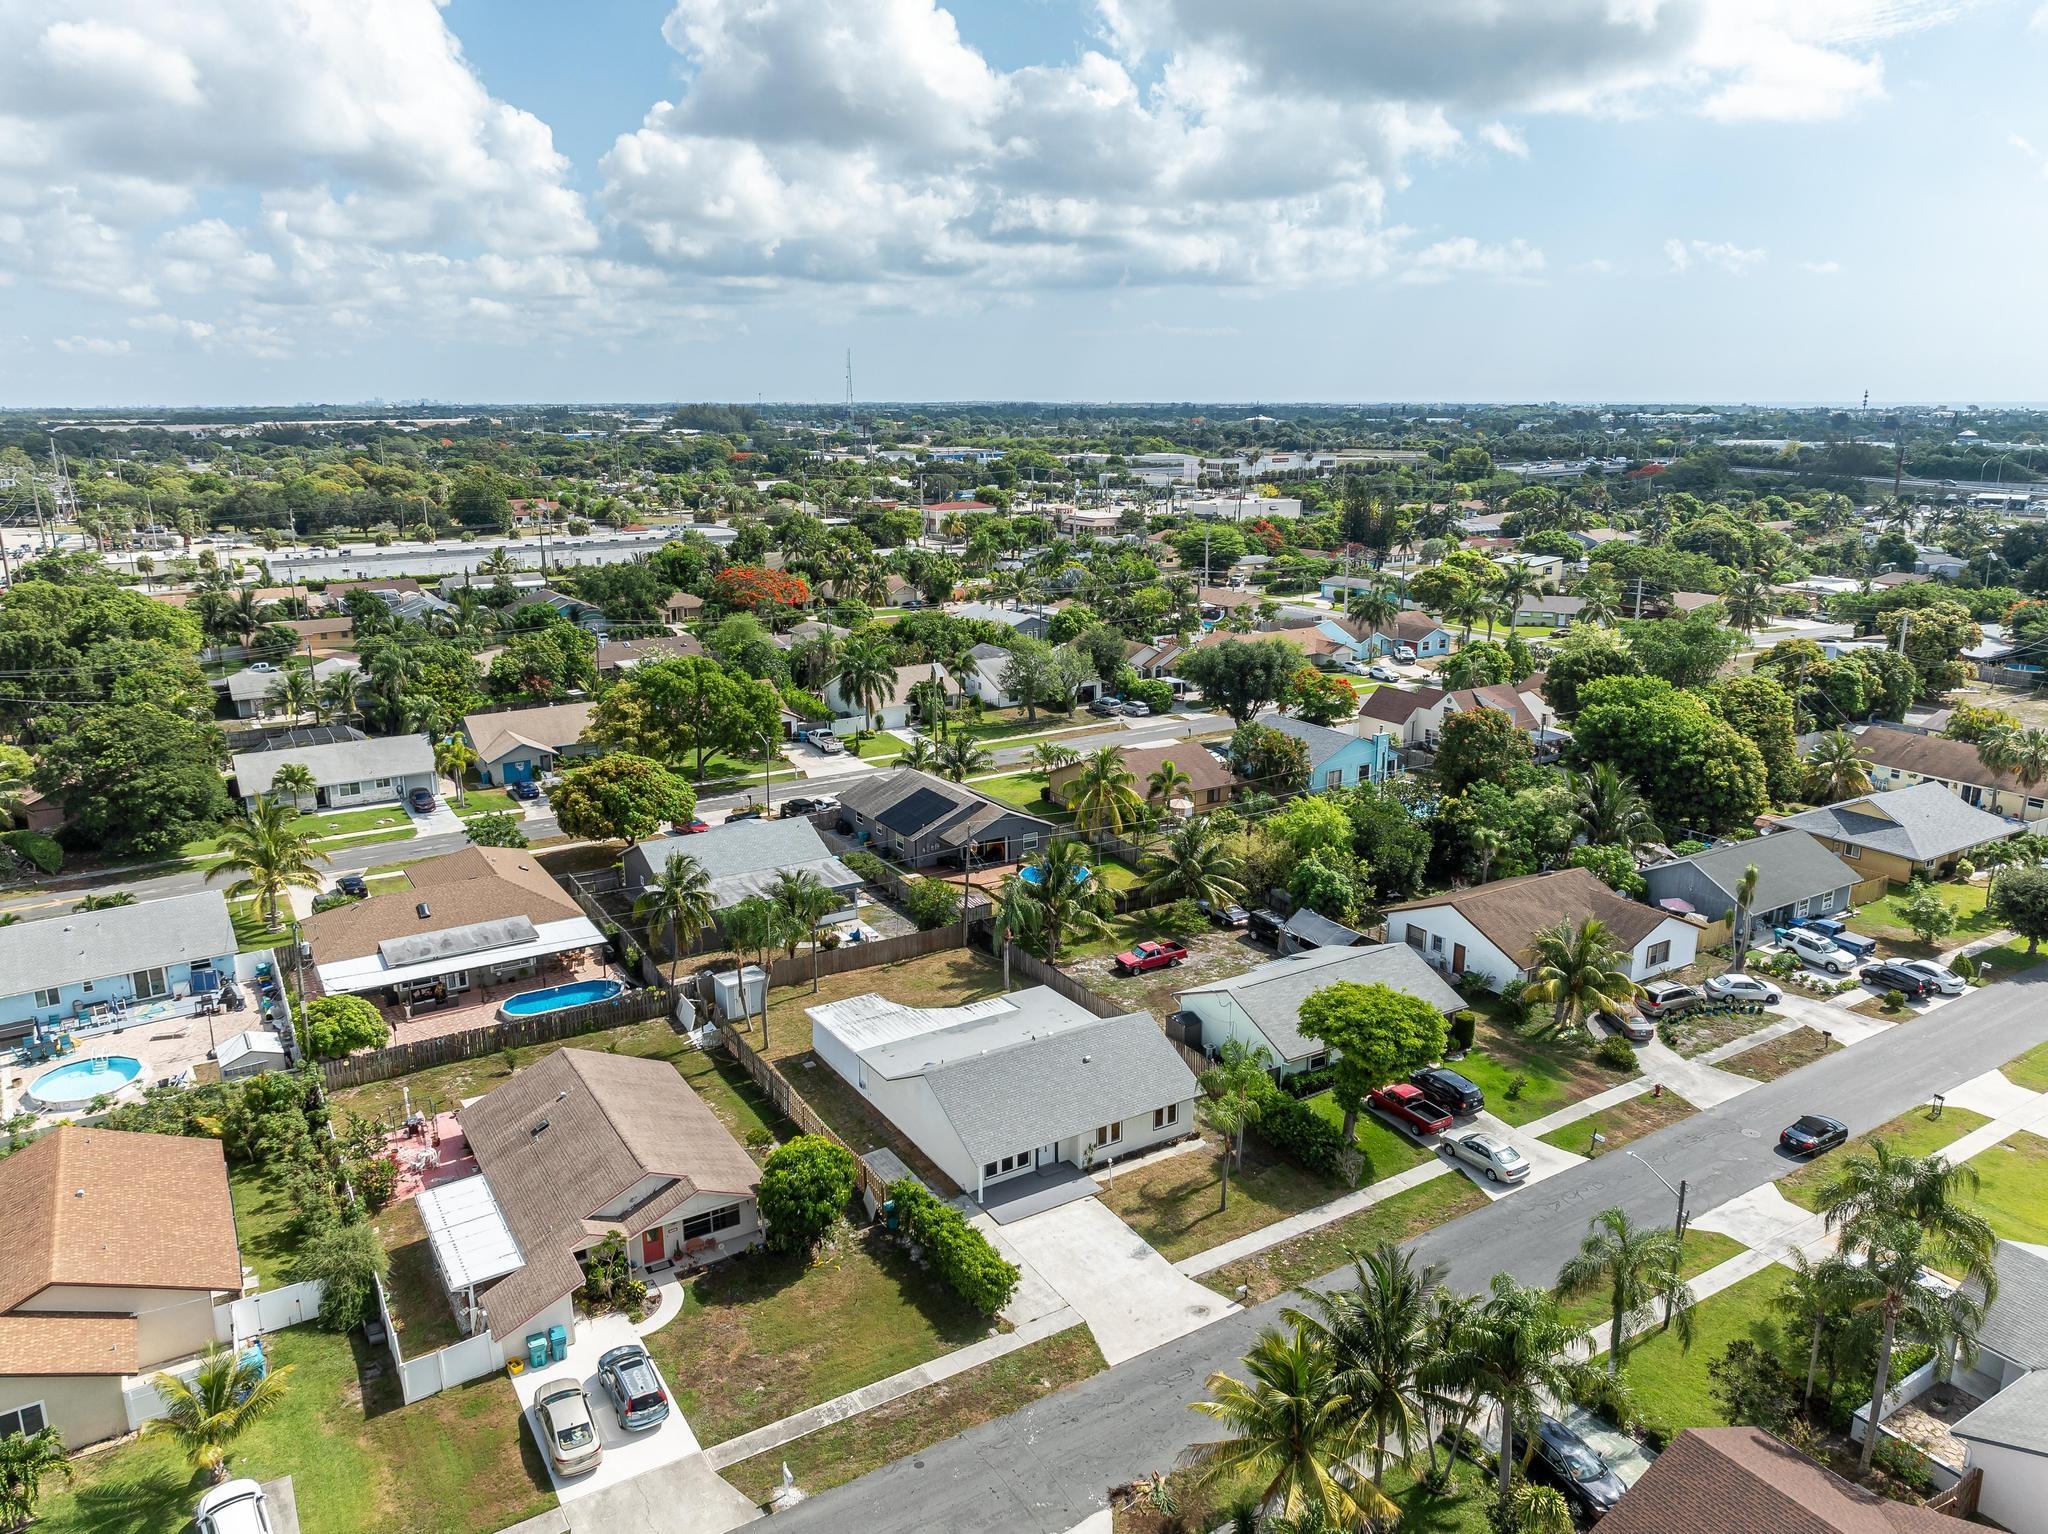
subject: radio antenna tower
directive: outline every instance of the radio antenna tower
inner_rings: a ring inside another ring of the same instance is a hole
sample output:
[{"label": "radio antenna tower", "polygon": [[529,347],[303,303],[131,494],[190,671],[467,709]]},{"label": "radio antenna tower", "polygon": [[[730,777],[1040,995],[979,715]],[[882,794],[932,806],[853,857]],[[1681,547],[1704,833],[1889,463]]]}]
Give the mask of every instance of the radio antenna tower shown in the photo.
[{"label": "radio antenna tower", "polygon": [[846,351],[845,374],[845,408],[850,419],[854,411],[854,390],[852,356],[850,348]]}]

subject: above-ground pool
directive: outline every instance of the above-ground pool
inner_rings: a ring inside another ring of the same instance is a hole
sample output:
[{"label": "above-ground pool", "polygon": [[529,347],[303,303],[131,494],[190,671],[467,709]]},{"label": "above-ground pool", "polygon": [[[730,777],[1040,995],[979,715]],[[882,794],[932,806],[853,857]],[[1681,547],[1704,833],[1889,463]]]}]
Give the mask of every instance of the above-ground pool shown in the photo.
[{"label": "above-ground pool", "polygon": [[134,1082],[142,1072],[141,1062],[134,1057],[111,1055],[78,1060],[60,1066],[37,1078],[27,1095],[46,1109],[66,1109],[89,1103],[98,1096],[115,1094]]},{"label": "above-ground pool", "polygon": [[530,1016],[611,999],[621,994],[625,988],[622,982],[608,978],[595,978],[519,993],[506,999],[500,1006],[500,1014],[507,1017]]}]

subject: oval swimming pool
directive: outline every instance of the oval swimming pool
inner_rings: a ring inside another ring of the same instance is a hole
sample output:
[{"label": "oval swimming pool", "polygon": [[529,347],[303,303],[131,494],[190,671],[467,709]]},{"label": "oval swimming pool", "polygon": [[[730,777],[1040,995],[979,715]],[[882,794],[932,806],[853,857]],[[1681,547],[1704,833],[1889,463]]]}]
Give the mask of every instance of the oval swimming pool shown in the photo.
[{"label": "oval swimming pool", "polygon": [[608,978],[596,978],[515,994],[500,1004],[500,1014],[509,1017],[530,1016],[611,999],[621,994],[625,988],[623,982]]},{"label": "oval swimming pool", "polygon": [[27,1095],[45,1109],[67,1109],[88,1103],[99,1096],[117,1093],[134,1082],[142,1073],[142,1063],[134,1057],[111,1055],[78,1060],[57,1067],[36,1079]]}]

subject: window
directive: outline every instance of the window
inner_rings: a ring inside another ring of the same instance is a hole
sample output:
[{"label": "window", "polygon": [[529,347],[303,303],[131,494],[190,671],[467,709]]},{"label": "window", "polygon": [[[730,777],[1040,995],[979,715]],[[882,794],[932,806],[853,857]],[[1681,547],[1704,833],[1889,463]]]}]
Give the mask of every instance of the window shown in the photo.
[{"label": "window", "polygon": [[1669,963],[1671,954],[1671,945],[1669,941],[1664,941],[1652,945],[1648,951],[1647,958],[1647,964],[1652,967],[1665,965]]},{"label": "window", "polygon": [[169,994],[163,967],[153,967],[132,972],[131,980],[136,998],[142,1000],[157,999]]},{"label": "window", "polygon": [[15,1435],[31,1436],[43,1430],[48,1424],[43,1402],[34,1402],[0,1413],[0,1440]]},{"label": "window", "polygon": [[2048,802],[2040,798],[2027,798],[2026,802],[2028,809],[2039,809],[2044,807],[2044,802]]},{"label": "window", "polygon": [[1121,1141],[1123,1132],[1121,1121],[1099,1127],[1095,1132],[1093,1144],[1099,1148],[1117,1144]]},{"label": "window", "polygon": [[35,992],[35,1004],[38,1009],[56,1008],[61,1004],[61,990],[57,988],[40,989]]},{"label": "window", "polygon": [[1424,947],[1425,932],[1411,924],[1406,924],[1404,931],[1404,939],[1407,945],[1418,950]]},{"label": "window", "polygon": [[1329,788],[1335,788],[1343,786],[1344,780],[1344,773],[1342,769],[1336,769],[1325,772],[1325,786]]},{"label": "window", "polygon": [[699,1239],[717,1232],[735,1228],[741,1223],[742,1210],[740,1205],[734,1204],[688,1218],[683,1223],[681,1233],[685,1241]]},{"label": "window", "polygon": [[1442,935],[1430,934],[1430,952],[1442,953],[1444,945],[1444,941]]},{"label": "window", "polygon": [[998,1161],[991,1161],[983,1165],[983,1178],[990,1178],[1030,1168],[1033,1160],[1033,1152],[1027,1150],[1003,1157]]},{"label": "window", "polygon": [[1860,859],[1860,848],[1847,844],[1843,844],[1837,849],[1840,856],[1848,860],[1855,860]]},{"label": "window", "polygon": [[389,789],[392,785],[392,779],[388,778],[380,778],[376,780],[376,787],[380,789]]},{"label": "window", "polygon": [[1818,908],[1819,912],[1826,913],[1834,909],[1835,891],[1830,891],[1819,897]]},{"label": "window", "polygon": [[1156,1110],[1153,1115],[1153,1129],[1158,1130],[1175,1125],[1179,1120],[1179,1104],[1173,1104]]}]

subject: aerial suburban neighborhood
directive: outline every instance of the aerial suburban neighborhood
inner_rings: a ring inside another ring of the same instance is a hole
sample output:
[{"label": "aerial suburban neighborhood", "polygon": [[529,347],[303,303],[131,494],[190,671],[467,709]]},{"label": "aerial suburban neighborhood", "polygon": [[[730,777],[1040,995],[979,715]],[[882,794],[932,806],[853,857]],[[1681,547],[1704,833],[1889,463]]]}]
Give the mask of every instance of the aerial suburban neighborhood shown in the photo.
[{"label": "aerial suburban neighborhood", "polygon": [[722,1534],[739,1528],[958,1534],[2048,1534],[2048,409],[2039,400],[2043,12],[1995,4],[1359,6],[683,0],[551,12],[399,0],[354,7],[24,2],[0,18],[0,1122],[0,1534]]}]

